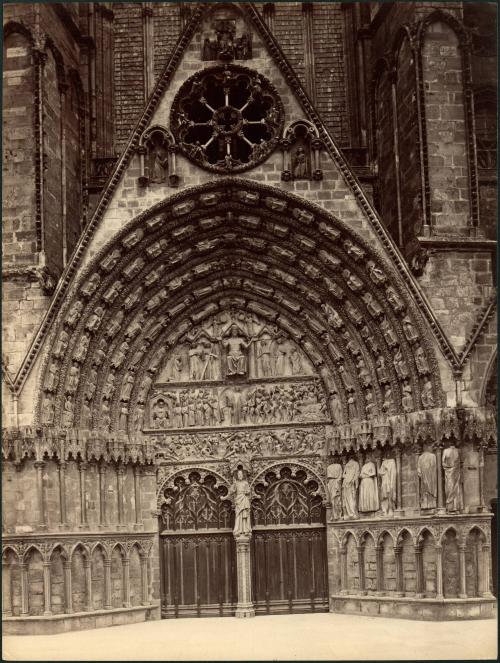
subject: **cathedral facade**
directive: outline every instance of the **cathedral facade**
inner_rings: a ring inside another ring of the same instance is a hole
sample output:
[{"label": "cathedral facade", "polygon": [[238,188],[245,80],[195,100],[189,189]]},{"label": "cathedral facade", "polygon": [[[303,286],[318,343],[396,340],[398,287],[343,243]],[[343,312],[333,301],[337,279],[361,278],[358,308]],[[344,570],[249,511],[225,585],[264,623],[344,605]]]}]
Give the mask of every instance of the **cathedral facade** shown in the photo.
[{"label": "cathedral facade", "polygon": [[496,83],[496,5],[484,3],[70,3],[5,5],[4,9],[2,520],[3,625],[6,633],[49,633],[181,616],[239,616],[324,611],[436,620],[493,617],[496,613]]}]

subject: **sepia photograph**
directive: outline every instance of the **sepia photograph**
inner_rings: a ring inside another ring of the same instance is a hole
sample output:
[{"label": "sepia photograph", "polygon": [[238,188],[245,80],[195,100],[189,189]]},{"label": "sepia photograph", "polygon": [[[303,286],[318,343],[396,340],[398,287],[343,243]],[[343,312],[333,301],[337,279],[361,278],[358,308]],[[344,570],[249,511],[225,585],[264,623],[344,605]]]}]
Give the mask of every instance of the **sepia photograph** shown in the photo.
[{"label": "sepia photograph", "polygon": [[3,661],[420,661],[497,659],[497,3],[483,1],[441,2],[29,2],[4,0],[2,74],[2,627]]}]

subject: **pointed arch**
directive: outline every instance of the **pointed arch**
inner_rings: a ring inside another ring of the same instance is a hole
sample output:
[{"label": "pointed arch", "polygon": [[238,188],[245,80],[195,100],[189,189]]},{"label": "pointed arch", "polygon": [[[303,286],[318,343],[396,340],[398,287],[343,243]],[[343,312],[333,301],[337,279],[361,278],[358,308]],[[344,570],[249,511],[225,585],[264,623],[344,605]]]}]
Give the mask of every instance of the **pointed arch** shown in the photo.
[{"label": "pointed arch", "polygon": [[[339,394],[336,419],[364,419],[369,392],[376,411],[382,409],[390,382],[393,401],[387,405],[396,412],[402,407],[402,374],[410,383],[412,409],[420,409],[421,382],[430,378],[436,403],[442,399],[437,367],[423,323],[404,291],[395,285],[391,270],[367,244],[337,219],[276,189],[231,179],[203,186],[174,196],[131,221],[112,243],[101,250],[79,279],[79,287],[60,315],[54,350],[46,359],[43,400],[38,404],[38,417],[54,410],[55,425],[94,428],[99,420],[107,430],[128,429],[141,410],[166,348],[171,348],[187,332],[232,301],[269,319],[295,337],[321,374],[327,395]],[[408,358],[407,366],[398,368],[392,361],[396,346],[403,349]],[[128,381],[126,416],[121,422],[121,394]],[[357,393],[356,408],[349,409],[349,391]],[[339,378],[338,365],[343,365],[351,383]],[[265,217],[258,215],[257,200],[265,204]],[[226,298],[219,295],[221,282],[225,285]],[[376,370],[381,356],[386,369]],[[92,395],[88,395],[89,382],[95,386]],[[368,273],[360,267],[367,259]]]}]

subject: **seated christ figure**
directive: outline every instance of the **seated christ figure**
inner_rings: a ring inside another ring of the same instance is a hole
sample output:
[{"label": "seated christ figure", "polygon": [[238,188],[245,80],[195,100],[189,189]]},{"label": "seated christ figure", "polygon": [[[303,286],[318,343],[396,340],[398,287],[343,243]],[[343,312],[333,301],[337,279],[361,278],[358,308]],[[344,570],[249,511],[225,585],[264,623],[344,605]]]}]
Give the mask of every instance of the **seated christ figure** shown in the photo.
[{"label": "seated christ figure", "polygon": [[247,359],[246,352],[250,344],[239,332],[237,325],[232,325],[230,329],[230,337],[223,341],[223,346],[227,351],[227,375],[246,375],[247,371]]}]

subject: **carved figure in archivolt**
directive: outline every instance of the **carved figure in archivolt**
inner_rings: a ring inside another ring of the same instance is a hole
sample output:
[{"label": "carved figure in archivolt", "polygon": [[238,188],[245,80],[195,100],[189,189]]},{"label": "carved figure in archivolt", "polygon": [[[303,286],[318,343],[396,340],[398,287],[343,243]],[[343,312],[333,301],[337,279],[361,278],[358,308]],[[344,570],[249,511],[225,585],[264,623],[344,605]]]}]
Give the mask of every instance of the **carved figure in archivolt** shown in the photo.
[{"label": "carved figure in archivolt", "polygon": [[342,476],[342,466],[338,463],[332,463],[327,468],[327,486],[331,507],[331,520],[339,520],[342,516],[342,494],[341,490]]},{"label": "carved figure in archivolt", "polygon": [[453,513],[461,512],[462,506],[461,474],[460,465],[460,456],[459,451],[453,443],[449,447],[443,450],[442,457],[442,466],[444,471],[445,479],[446,508],[448,512]]},{"label": "carved figure in archivolt", "polygon": [[392,458],[384,458],[378,472],[381,479],[380,492],[382,513],[385,515],[392,516],[396,505],[396,461]]},{"label": "carved figure in archivolt", "polygon": [[229,491],[229,496],[234,504],[235,512],[235,523],[233,532],[235,536],[246,535],[251,534],[250,509],[250,497],[251,489],[245,473],[240,466],[236,471],[234,479]]},{"label": "carved figure in archivolt", "polygon": [[345,520],[358,518],[358,509],[357,494],[360,476],[360,471],[359,464],[354,458],[349,459],[344,468],[342,488],[342,504],[344,519]]},{"label": "carved figure in archivolt", "polygon": [[359,503],[358,507],[360,512],[376,512],[379,508],[379,502],[376,466],[370,455],[361,469],[360,478]]},{"label": "carved figure in archivolt", "polygon": [[420,482],[420,507],[426,509],[435,508],[437,503],[437,480],[436,467],[437,463],[435,454],[431,451],[428,445],[419,457],[417,463],[417,472]]}]

